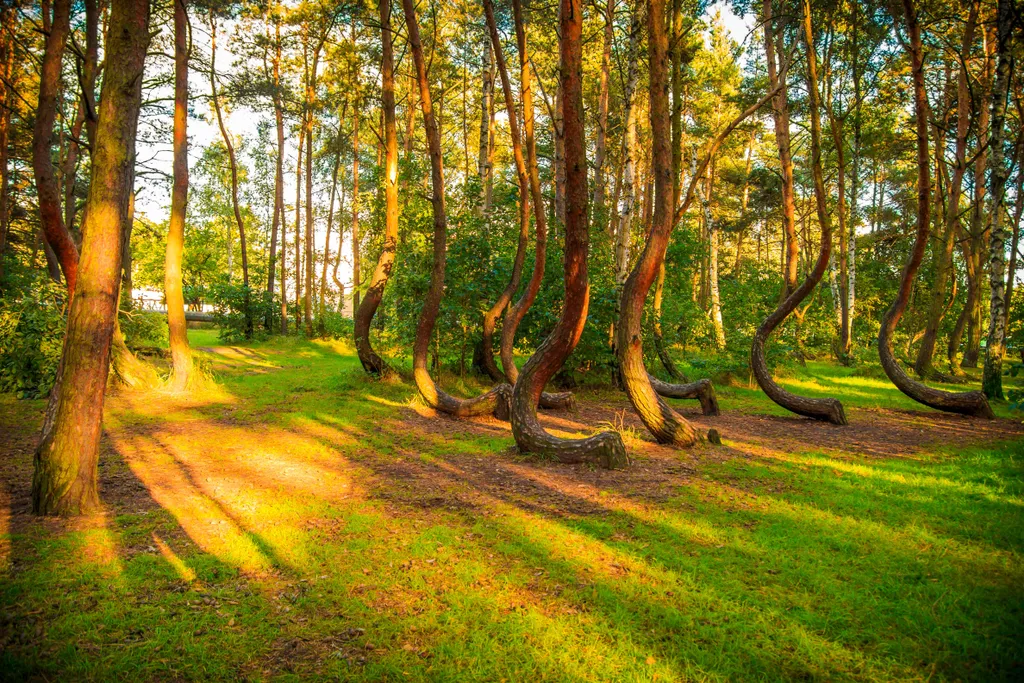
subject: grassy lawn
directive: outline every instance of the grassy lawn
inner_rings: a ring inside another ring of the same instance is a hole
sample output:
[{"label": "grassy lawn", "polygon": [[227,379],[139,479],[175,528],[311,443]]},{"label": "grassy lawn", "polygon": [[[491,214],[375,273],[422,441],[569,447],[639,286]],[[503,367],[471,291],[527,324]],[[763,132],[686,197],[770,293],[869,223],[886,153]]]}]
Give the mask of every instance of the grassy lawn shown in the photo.
[{"label": "grassy lawn", "polygon": [[583,392],[579,414],[548,414],[549,428],[581,434],[600,424],[621,429],[634,460],[630,469],[613,472],[549,462],[516,454],[507,424],[488,418],[460,422],[436,416],[420,402],[410,380],[370,381],[345,344],[284,339],[250,346],[220,347],[214,331],[194,330],[219,385],[187,399],[165,394],[117,394],[108,400],[101,466],[104,514],[80,521],[37,520],[28,513],[33,448],[45,403],[0,399],[0,679],[257,680],[271,679],[573,681],[782,680],[1021,680],[1024,676],[1024,428],[1001,406],[997,421],[983,422],[922,409],[872,373],[813,362],[782,381],[791,391],[842,398],[852,425],[844,428],[793,418],[747,386],[719,388],[723,417],[703,418],[691,403],[678,406],[703,427],[719,427],[725,444],[678,451],[651,443],[622,395],[607,390]]}]

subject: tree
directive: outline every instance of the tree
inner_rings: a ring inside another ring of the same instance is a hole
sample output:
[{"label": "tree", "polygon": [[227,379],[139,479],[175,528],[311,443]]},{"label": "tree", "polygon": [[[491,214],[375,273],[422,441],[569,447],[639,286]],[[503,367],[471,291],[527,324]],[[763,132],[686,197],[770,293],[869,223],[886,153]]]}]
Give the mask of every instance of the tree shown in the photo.
[{"label": "tree", "polygon": [[395,106],[395,91],[394,66],[390,0],[378,0],[382,42],[382,104],[384,119],[385,168],[384,173],[385,197],[385,231],[382,249],[366,293],[355,313],[354,333],[356,350],[364,370],[372,375],[379,376],[386,372],[386,364],[373,348],[369,340],[370,326],[380,304],[396,258],[399,214],[398,199],[398,157]]},{"label": "tree", "polygon": [[498,385],[486,393],[469,400],[461,400],[446,393],[435,384],[429,373],[427,358],[430,343],[444,290],[447,243],[447,218],[445,208],[445,192],[440,134],[434,115],[429,87],[428,75],[413,0],[403,0],[409,43],[413,55],[419,89],[421,111],[431,160],[431,203],[433,218],[433,258],[429,289],[425,298],[417,326],[413,354],[414,377],[421,395],[430,406],[440,411],[462,417],[492,413],[501,419],[507,419],[510,388],[505,384]]},{"label": "tree", "polygon": [[[520,76],[521,98],[524,115],[524,126],[525,160],[528,168],[530,196],[535,225],[535,255],[533,269],[525,291],[519,300],[510,306],[503,320],[500,347],[500,356],[505,377],[514,387],[520,374],[513,355],[516,332],[520,323],[535,301],[543,281],[546,262],[547,228],[547,217],[541,189],[535,138],[535,119],[532,90],[533,72],[527,42],[526,29],[520,0],[513,0],[513,13],[520,63]],[[551,393],[542,391],[539,400],[539,406],[547,408],[570,408],[575,405],[572,392]],[[528,200],[522,195],[519,200],[525,204]]]},{"label": "tree", "polygon": [[990,320],[983,376],[983,391],[988,398],[1002,400],[1002,362],[1005,351],[1005,337],[1007,317],[1005,272],[1006,268],[1006,245],[1009,235],[1004,220],[1005,188],[1009,172],[1006,165],[1004,145],[1004,128],[1010,72],[1013,59],[1010,50],[1015,21],[1013,0],[999,0],[997,14],[997,70],[991,98],[991,126],[989,135],[992,164],[989,180],[989,265],[991,294],[990,301]]},{"label": "tree", "polygon": [[57,104],[63,54],[70,30],[70,0],[55,0],[46,40],[39,80],[39,95],[32,144],[32,158],[42,230],[48,244],[56,254],[69,293],[74,294],[79,264],[79,252],[64,221],[60,207],[61,195],[55,170],[51,157],[53,129],[57,113]]},{"label": "tree", "polygon": [[248,251],[246,241],[246,232],[241,213],[238,195],[238,165],[234,145],[225,125],[219,100],[216,73],[216,42],[217,26],[214,13],[212,8],[209,13],[211,33],[211,52],[210,75],[211,96],[219,128],[228,153],[231,176],[231,192],[232,206],[239,236],[241,252],[243,283],[245,290],[245,303],[246,337],[251,339],[254,326],[249,285]]},{"label": "tree", "polygon": [[905,27],[908,35],[905,47],[911,62],[914,99],[914,115],[917,137],[917,222],[916,236],[910,257],[904,268],[896,299],[883,317],[878,339],[878,346],[881,364],[888,377],[904,394],[919,402],[937,409],[981,417],[993,418],[993,414],[984,394],[976,391],[956,393],[937,390],[915,381],[904,372],[893,354],[892,335],[909,302],[914,280],[926,250],[929,231],[931,202],[930,191],[930,159],[928,137],[928,111],[921,32],[917,10],[913,0],[902,0]]},{"label": "tree", "polygon": [[183,391],[189,386],[193,372],[192,359],[187,333],[182,284],[182,261],[189,180],[187,123],[188,117],[188,65],[189,61],[188,22],[184,0],[174,0],[174,41],[175,75],[173,157],[173,183],[165,262],[165,294],[168,316],[169,343],[172,357],[170,384],[174,390]]},{"label": "tree", "polygon": [[513,389],[511,420],[513,436],[521,452],[550,455],[564,462],[595,461],[610,469],[629,464],[622,438],[615,432],[603,432],[585,439],[563,439],[551,435],[539,424],[536,412],[545,385],[562,366],[577,344],[585,324],[589,298],[587,263],[589,244],[587,206],[587,166],[583,125],[581,48],[583,16],[580,0],[561,0],[559,16],[560,98],[562,105],[562,133],[564,142],[565,190],[565,218],[564,303],[558,323],[524,366]]},{"label": "tree", "polygon": [[[813,39],[809,0],[804,0],[804,13],[803,30],[807,51],[807,79],[811,128],[811,162],[817,213],[821,229],[820,249],[815,267],[798,287],[789,292],[773,313],[764,320],[756,331],[751,347],[751,369],[759,385],[768,397],[781,406],[797,414],[842,425],[848,424],[841,402],[833,398],[817,399],[797,395],[784,389],[774,381],[765,356],[765,345],[772,331],[786,319],[820,282],[828,265],[831,251],[831,220],[828,212],[821,157],[821,130],[816,55]],[[795,274],[796,237],[793,216],[786,207],[787,199],[785,189],[783,195],[783,218],[789,247],[785,275],[786,289],[789,290],[790,275]],[[785,104],[779,104],[777,94],[775,108],[777,141],[780,136],[779,119],[788,121]],[[785,167],[788,157],[781,151],[788,146],[788,133],[784,133],[779,143],[780,161]],[[778,77],[770,75],[770,82],[783,92],[785,79],[785,66]],[[766,1],[765,14],[770,17],[770,4]],[[770,41],[766,38],[766,48],[771,48]],[[770,33],[770,25],[766,25],[765,32]],[[784,172],[783,187],[787,183]],[[769,65],[774,58],[769,57]]]},{"label": "tree", "polygon": [[98,506],[98,456],[104,398],[121,271],[122,236],[128,216],[144,62],[149,42],[149,4],[147,0],[112,0],[106,51],[107,59],[97,125],[92,177],[83,231],[82,260],[69,316],[62,358],[63,371],[53,420],[44,432],[36,454],[32,496],[35,514],[72,515],[95,510]]}]

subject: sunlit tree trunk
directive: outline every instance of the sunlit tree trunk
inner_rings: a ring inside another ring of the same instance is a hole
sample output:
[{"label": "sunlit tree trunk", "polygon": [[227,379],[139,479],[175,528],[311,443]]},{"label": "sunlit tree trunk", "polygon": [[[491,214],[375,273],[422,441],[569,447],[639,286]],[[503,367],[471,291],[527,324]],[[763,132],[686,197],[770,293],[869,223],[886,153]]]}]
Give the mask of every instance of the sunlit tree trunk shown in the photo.
[{"label": "sunlit tree trunk", "polygon": [[719,350],[724,350],[726,342],[722,314],[718,272],[719,252],[719,233],[718,226],[713,217],[710,208],[713,185],[712,178],[712,171],[714,163],[708,165],[705,175],[704,191],[701,198],[701,203],[706,226],[709,246],[708,259],[708,281],[710,304],[710,310],[716,346]]},{"label": "sunlit tree trunk", "polygon": [[[933,365],[933,358],[940,325],[946,309],[947,286],[959,220],[963,180],[967,168],[966,149],[971,120],[971,103],[969,87],[969,74],[965,64],[961,63],[957,78],[957,120],[953,177],[948,181],[947,206],[945,211],[941,239],[935,241],[933,251],[935,266],[925,330],[915,362],[915,372],[923,379],[930,379],[936,374]],[[968,55],[973,45],[978,5],[972,2],[961,44],[961,54]],[[936,147],[937,171],[944,162],[945,134],[936,127]],[[937,199],[941,193],[936,192]]]},{"label": "sunlit tree trunk", "polygon": [[[280,229],[281,261],[280,294],[281,316],[280,334],[287,334],[287,309],[285,264],[286,258],[285,237],[286,227],[284,201],[284,166],[285,140],[284,114],[281,90],[281,75],[280,70],[282,45],[280,31],[281,20],[279,12],[280,6],[275,4],[274,21],[275,25],[274,52],[272,64],[272,79],[274,112],[277,138],[277,157],[275,167],[275,192],[268,271],[267,293],[274,294],[275,268],[278,246],[278,233]],[[268,312],[268,330],[270,321]]]},{"label": "sunlit tree trunk", "polygon": [[74,294],[79,258],[78,250],[63,219],[61,208],[61,192],[51,157],[52,141],[57,111],[63,53],[70,30],[71,0],[54,0],[53,13],[45,40],[43,57],[39,75],[39,94],[32,139],[32,159],[41,225],[45,240],[57,257],[69,293]]},{"label": "sunlit tree trunk", "polygon": [[211,54],[210,75],[211,95],[218,124],[221,134],[228,152],[231,176],[231,192],[232,206],[236,224],[238,229],[243,279],[245,315],[245,335],[247,339],[252,337],[254,325],[249,287],[249,276],[247,247],[245,227],[241,214],[238,192],[238,172],[237,161],[233,142],[226,128],[219,101],[216,80],[216,35],[217,29],[214,15],[211,9],[210,17],[211,37]]},{"label": "sunlit tree trunk", "polygon": [[54,417],[44,432],[36,455],[32,489],[33,511],[38,514],[73,515],[98,509],[98,454],[105,389],[109,367],[109,352],[118,305],[117,300],[120,280],[122,236],[127,219],[144,62],[149,41],[149,3],[145,0],[113,0],[106,51],[107,61],[92,161],[93,171],[83,232],[83,257],[70,310],[62,360],[63,372]]},{"label": "sunlit tree trunk", "polygon": [[462,417],[492,413],[499,418],[508,419],[510,387],[505,384],[499,385],[482,395],[470,400],[462,400],[449,395],[437,387],[429,373],[427,356],[443,294],[446,260],[447,222],[440,132],[435,119],[429,88],[429,81],[414,6],[414,0],[403,0],[409,44],[413,54],[420,94],[420,104],[431,162],[431,199],[434,231],[433,248],[433,260],[430,283],[417,326],[413,354],[414,377],[421,395],[428,405],[440,411]]},{"label": "sunlit tree trunk", "polygon": [[[827,209],[827,196],[824,184],[820,142],[821,138],[820,103],[817,74],[816,55],[814,47],[809,0],[803,2],[804,13],[803,32],[807,50],[807,80],[811,128],[811,163],[817,212],[821,230],[819,254],[814,268],[800,285],[785,297],[776,310],[765,319],[755,333],[751,350],[751,369],[759,385],[768,397],[781,406],[794,413],[840,425],[847,424],[843,406],[838,400],[830,398],[817,399],[796,395],[784,389],[776,383],[767,365],[764,351],[769,334],[799,306],[821,281],[829,262],[831,251],[831,219]],[[781,89],[786,74],[780,74],[778,78],[772,76],[771,83]],[[785,229],[791,249],[796,243],[795,232],[789,233],[790,225]],[[770,3],[765,3],[765,14],[770,18]],[[783,213],[784,226],[789,224],[785,209]],[[788,257],[795,256],[790,250]]]},{"label": "sunlit tree trunk", "polygon": [[529,177],[522,149],[518,120],[510,82],[490,0],[483,1],[495,64],[500,75],[510,130],[519,190],[519,218],[520,230],[511,274],[508,283],[494,304],[483,316],[481,358],[485,370],[493,381],[502,381],[505,377],[498,369],[494,359],[493,337],[497,321],[519,288],[529,240]]},{"label": "sunlit tree trunk", "polygon": [[293,264],[295,292],[294,304],[295,310],[295,330],[297,334],[301,329],[301,315],[299,307],[302,288],[302,261],[300,244],[301,240],[301,209],[303,154],[305,142],[305,126],[299,125],[299,136],[295,172],[296,178],[295,211],[294,250],[294,260]]},{"label": "sunlit tree trunk", "polygon": [[173,182],[165,262],[165,289],[172,368],[170,378],[170,387],[176,391],[184,391],[189,385],[193,369],[187,331],[182,284],[182,261],[189,180],[187,124],[188,114],[188,19],[185,8],[185,0],[174,0],[174,54],[175,60],[173,154]]},{"label": "sunlit tree trunk", "polygon": [[393,46],[390,0],[378,0],[382,40],[382,105],[384,120],[385,165],[384,172],[385,202],[385,228],[382,250],[365,296],[355,314],[355,347],[364,370],[372,375],[379,376],[386,372],[387,366],[371,345],[369,338],[371,324],[381,301],[395,261],[397,247],[399,211],[398,202],[398,149],[397,140]]},{"label": "sunlit tree trunk", "polygon": [[608,132],[611,57],[614,35],[614,20],[616,0],[608,0],[604,12],[604,22],[603,47],[599,82],[598,125],[594,157],[595,179],[592,205],[591,209],[595,216],[603,216],[606,188],[605,164]]},{"label": "sunlit tree trunk", "polygon": [[991,399],[1003,400],[1002,377],[1002,363],[1005,352],[1005,337],[1007,317],[1006,300],[1006,245],[1009,235],[1004,218],[1005,188],[1009,172],[1006,164],[1004,144],[1005,131],[1004,127],[1011,66],[1013,59],[1010,51],[1014,25],[1014,0],[999,0],[997,15],[997,69],[991,97],[991,125],[990,132],[991,168],[988,181],[990,207],[988,212],[990,241],[989,248],[990,318],[983,374],[983,392]]},{"label": "sunlit tree trunk", "polygon": [[[352,261],[352,291],[353,313],[359,309],[360,303],[361,270],[360,253],[361,242],[359,219],[360,206],[359,173],[359,164],[360,144],[359,131],[362,101],[357,87],[354,95],[352,145],[353,161],[352,165],[353,181],[353,189],[351,203],[352,220],[351,231]],[[351,42],[354,52],[356,45],[356,27],[354,19],[351,31]],[[358,77],[357,65],[353,65],[353,79]]]},{"label": "sunlit tree trunk", "polygon": [[[509,307],[502,324],[500,355],[505,376],[513,386],[520,375],[513,356],[515,337],[518,326],[534,302],[542,283],[546,264],[547,216],[540,185],[535,138],[535,119],[533,107],[533,75],[520,0],[513,0],[513,9],[520,63],[520,77],[521,97],[524,115],[525,156],[529,174],[529,185],[535,224],[535,256],[532,274],[522,297]],[[542,392],[539,401],[541,408],[569,408],[575,405],[573,394],[569,392],[555,393]]]},{"label": "sunlit tree trunk", "polygon": [[585,325],[589,299],[587,260],[589,245],[587,218],[588,199],[586,145],[583,124],[582,77],[582,36],[583,14],[580,0],[561,0],[559,16],[560,34],[560,85],[566,178],[566,201],[564,279],[565,293],[561,315],[554,329],[525,364],[513,390],[511,424],[515,441],[522,452],[550,455],[564,462],[594,460],[609,469],[629,464],[622,438],[616,432],[604,432],[585,439],[564,439],[552,436],[538,422],[536,412],[545,385],[563,365],[577,344]]},{"label": "sunlit tree trunk", "polygon": [[904,268],[896,299],[883,317],[879,334],[878,345],[882,367],[892,382],[904,393],[918,402],[946,411],[991,418],[993,414],[983,393],[977,391],[956,393],[933,389],[909,377],[898,364],[892,349],[892,335],[909,302],[913,287],[913,283],[927,247],[931,211],[930,164],[928,133],[928,105],[925,81],[922,41],[916,6],[912,0],[903,0],[903,10],[909,42],[905,47],[910,56],[913,80],[917,142],[917,222],[916,237],[909,260]]}]

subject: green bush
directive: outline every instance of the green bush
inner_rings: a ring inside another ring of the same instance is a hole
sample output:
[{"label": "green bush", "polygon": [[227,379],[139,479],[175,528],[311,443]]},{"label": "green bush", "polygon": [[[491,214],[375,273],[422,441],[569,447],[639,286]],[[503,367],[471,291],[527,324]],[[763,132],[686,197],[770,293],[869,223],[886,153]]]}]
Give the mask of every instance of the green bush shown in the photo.
[{"label": "green bush", "polygon": [[66,290],[60,285],[45,281],[20,293],[11,293],[0,299],[0,391],[14,393],[20,398],[39,398],[48,395],[53,385],[62,350],[65,327]]},{"label": "green bush", "polygon": [[[223,341],[231,343],[253,339],[265,339],[268,334],[265,323],[269,320],[271,324],[271,329],[275,329],[280,319],[280,307],[276,296],[261,289],[257,290],[233,283],[221,282],[210,286],[208,292],[209,301],[215,306],[214,320],[220,330],[220,337]],[[251,317],[252,325],[251,335],[248,329],[247,309]]]},{"label": "green bush", "polygon": [[168,327],[166,314],[150,311],[143,311],[121,311],[119,318],[120,327],[126,343],[129,348],[136,349],[147,347],[168,347]]}]

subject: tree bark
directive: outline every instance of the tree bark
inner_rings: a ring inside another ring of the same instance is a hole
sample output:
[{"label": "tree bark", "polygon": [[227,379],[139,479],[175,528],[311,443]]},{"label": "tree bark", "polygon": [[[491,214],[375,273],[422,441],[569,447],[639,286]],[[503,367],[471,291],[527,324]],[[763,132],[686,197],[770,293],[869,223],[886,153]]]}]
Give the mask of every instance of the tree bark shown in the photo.
[{"label": "tree bark", "polygon": [[589,241],[587,219],[587,169],[582,100],[582,34],[583,14],[580,0],[561,0],[559,16],[560,32],[560,89],[562,105],[566,183],[565,257],[564,263],[565,295],[561,314],[557,325],[525,365],[513,389],[511,422],[513,435],[521,452],[553,456],[563,462],[595,461],[609,469],[629,464],[622,438],[615,432],[604,432],[585,439],[564,439],[552,436],[538,423],[536,411],[546,382],[560,369],[579,341],[586,319],[589,295],[587,264]]},{"label": "tree bark", "polygon": [[99,440],[111,341],[116,316],[121,264],[122,234],[127,220],[144,61],[149,41],[149,3],[145,0],[113,0],[106,51],[107,61],[92,161],[93,171],[83,232],[83,259],[71,306],[61,365],[63,369],[54,416],[36,452],[32,491],[33,511],[37,514],[70,515],[93,511],[99,507],[98,482]]},{"label": "tree bark", "polygon": [[301,223],[302,172],[303,164],[303,154],[305,142],[305,127],[300,124],[298,146],[295,171],[296,179],[295,208],[294,253],[294,272],[295,294],[294,302],[295,310],[295,329],[297,334],[301,329],[301,320],[300,305],[302,286],[302,260],[300,246],[302,232]]},{"label": "tree bark", "polygon": [[[354,97],[352,142],[353,160],[352,168],[353,176],[353,191],[351,203],[352,221],[351,234],[352,256],[352,290],[353,312],[357,311],[360,307],[361,265],[360,260],[360,237],[359,214],[360,209],[359,170],[359,161],[360,147],[359,132],[361,99],[357,90]],[[354,52],[356,43],[356,34],[355,23],[353,19],[351,41]],[[353,79],[357,75],[353,73]]]},{"label": "tree bark", "polygon": [[595,178],[594,190],[591,210],[597,215],[602,215],[606,195],[605,165],[608,131],[611,56],[614,36],[614,19],[616,0],[607,0],[604,15],[605,22],[603,40],[603,47],[599,85],[598,124],[594,158]]},{"label": "tree bark", "polygon": [[[520,299],[510,306],[503,320],[500,345],[500,356],[505,377],[512,386],[518,381],[519,371],[515,363],[513,351],[516,332],[519,324],[534,302],[543,280],[546,262],[547,220],[540,183],[534,132],[534,115],[532,93],[533,74],[528,49],[520,0],[513,0],[514,19],[520,62],[520,77],[521,97],[524,114],[525,155],[529,173],[529,185],[535,224],[535,256],[533,270],[525,291]],[[552,393],[542,392],[538,405],[545,408],[574,408],[575,402],[572,392]]]},{"label": "tree bark", "polygon": [[492,190],[491,143],[491,113],[493,109],[493,83],[492,50],[489,38],[485,37],[482,54],[483,60],[481,75],[482,80],[481,89],[481,114],[479,128],[478,163],[478,173],[481,185],[481,191],[480,202],[478,206],[478,215],[482,216],[489,213]]},{"label": "tree bark", "polygon": [[[13,83],[14,41],[10,34],[5,33],[0,40],[0,73],[4,77],[0,87],[0,284],[4,280],[6,248],[9,224],[9,194],[10,184],[9,161],[9,151],[12,99],[14,94]],[[14,8],[6,7],[0,10],[0,25],[9,25]]]},{"label": "tree bark", "polygon": [[911,61],[914,90],[918,177],[917,224],[916,239],[909,259],[904,269],[896,300],[883,317],[878,342],[881,363],[888,377],[901,391],[914,400],[940,410],[982,417],[992,418],[993,414],[984,394],[977,391],[958,393],[936,390],[912,379],[899,366],[892,349],[892,335],[909,302],[914,279],[922,261],[927,245],[930,220],[930,167],[928,133],[928,107],[925,83],[923,49],[916,8],[912,0],[903,0],[903,10],[909,41],[906,47]]},{"label": "tree bark", "polygon": [[[274,54],[272,61],[272,93],[277,139],[277,155],[275,167],[275,191],[268,270],[267,291],[269,295],[274,295],[275,277],[279,229],[281,233],[281,296],[281,334],[287,334],[287,301],[285,291],[285,265],[284,176],[285,131],[283,106],[280,87],[281,40],[280,31],[280,15],[275,11],[274,16],[275,27]],[[272,323],[271,316],[268,311],[267,328],[269,332]]]},{"label": "tree bark", "polygon": [[[955,148],[955,160],[952,178],[948,181],[948,201],[944,217],[942,238],[936,242],[933,251],[935,262],[935,272],[925,330],[916,358],[914,368],[919,377],[926,380],[937,375],[932,362],[940,324],[946,310],[947,284],[959,218],[963,179],[967,167],[966,147],[970,124],[971,101],[966,63],[960,63],[957,80],[957,122]],[[974,42],[974,33],[979,5],[972,1],[961,44],[961,54],[968,55]],[[936,127],[936,144],[937,172],[944,161],[945,135]]]},{"label": "tree bark", "polygon": [[989,399],[1003,400],[1002,377],[1002,363],[1005,352],[1005,337],[1007,317],[1006,298],[1006,248],[1009,235],[1004,219],[1005,188],[1009,172],[1005,158],[1004,141],[1005,133],[1004,126],[1011,66],[1013,59],[1010,50],[1015,17],[1013,0],[999,0],[997,14],[997,68],[991,99],[990,149],[992,157],[989,178],[989,235],[990,319],[982,384],[984,393]]},{"label": "tree bark", "polygon": [[[811,124],[811,148],[816,204],[822,234],[818,258],[814,268],[801,285],[790,293],[770,316],[764,320],[754,336],[751,352],[751,367],[756,380],[766,395],[779,405],[794,413],[840,425],[848,424],[842,405],[836,398],[816,399],[796,395],[784,389],[775,382],[768,368],[764,350],[766,342],[772,331],[786,319],[813,290],[818,285],[828,265],[831,249],[831,223],[826,204],[827,197],[824,185],[820,146],[821,130],[815,48],[812,37],[810,7],[805,0],[804,7],[804,35],[807,47],[809,105]],[[789,236],[790,246],[795,245],[795,232]],[[788,222],[784,214],[784,225]]]},{"label": "tree bark", "polygon": [[39,78],[39,95],[33,132],[32,149],[32,158],[42,230],[46,241],[56,255],[70,296],[74,294],[79,262],[79,252],[64,222],[61,210],[61,194],[51,156],[52,137],[57,111],[58,92],[60,88],[62,59],[70,28],[71,0],[54,0],[53,15],[45,41],[43,58]]},{"label": "tree bark", "polygon": [[502,381],[505,377],[498,369],[494,359],[493,338],[497,321],[519,288],[529,240],[529,177],[522,150],[518,120],[503,52],[490,0],[484,0],[485,15],[490,35],[492,53],[500,75],[509,123],[519,191],[519,217],[520,231],[511,275],[508,283],[492,307],[486,311],[483,317],[481,352],[481,358],[484,369],[493,381]]},{"label": "tree bark", "polygon": [[507,384],[498,385],[482,395],[465,401],[451,396],[437,387],[429,373],[427,356],[443,294],[446,258],[447,223],[440,133],[435,119],[429,88],[429,83],[413,0],[403,0],[409,43],[412,50],[420,93],[420,103],[431,162],[431,198],[434,231],[432,268],[430,284],[417,326],[413,357],[414,377],[418,388],[426,403],[439,411],[463,417],[493,413],[498,419],[508,419],[510,388]]},{"label": "tree bark", "polygon": [[175,63],[173,151],[173,182],[168,233],[165,260],[165,296],[168,314],[169,342],[172,360],[172,366],[169,384],[174,391],[183,391],[188,388],[192,379],[193,367],[187,332],[182,284],[182,261],[189,180],[187,123],[188,115],[188,64],[189,60],[188,23],[184,0],[174,0],[174,51]]},{"label": "tree bark", "polygon": [[385,147],[385,230],[382,250],[365,296],[355,314],[355,345],[363,370],[374,376],[380,376],[387,372],[386,362],[374,351],[369,338],[370,326],[381,301],[395,261],[397,248],[399,211],[398,202],[398,157],[395,103],[393,46],[390,0],[378,0],[382,40],[382,105],[384,117]]},{"label": "tree bark", "polygon": [[717,349],[725,350],[726,342],[722,315],[719,282],[719,231],[710,210],[710,205],[713,185],[712,178],[713,163],[707,167],[705,174],[705,186],[701,198],[701,203],[706,226],[709,244],[708,261],[708,281],[710,300],[710,311]]},{"label": "tree bark", "polygon": [[254,327],[249,286],[249,279],[247,246],[244,222],[241,215],[238,193],[238,174],[237,161],[233,143],[224,123],[217,90],[216,77],[216,22],[212,9],[210,15],[211,37],[211,56],[210,75],[211,95],[218,124],[221,134],[228,152],[231,176],[231,194],[233,211],[239,235],[243,277],[245,316],[245,338],[252,338]]},{"label": "tree bark", "polygon": [[[645,299],[663,263],[677,212],[685,211],[693,199],[695,184],[724,139],[739,122],[734,122],[714,140],[698,171],[691,180],[686,197],[680,206],[676,207],[673,184],[672,143],[668,88],[669,62],[664,0],[649,0],[647,16],[649,47],[650,118],[652,134],[652,167],[654,178],[654,193],[652,201],[652,221],[644,249],[624,285],[621,296],[616,348],[622,380],[631,404],[645,425],[659,443],[688,446],[703,440],[702,436],[661,398],[644,366],[642,343],[642,313]],[[719,440],[717,432],[713,429],[708,436],[714,443]],[[744,118],[753,112],[749,110],[740,115]]]}]

